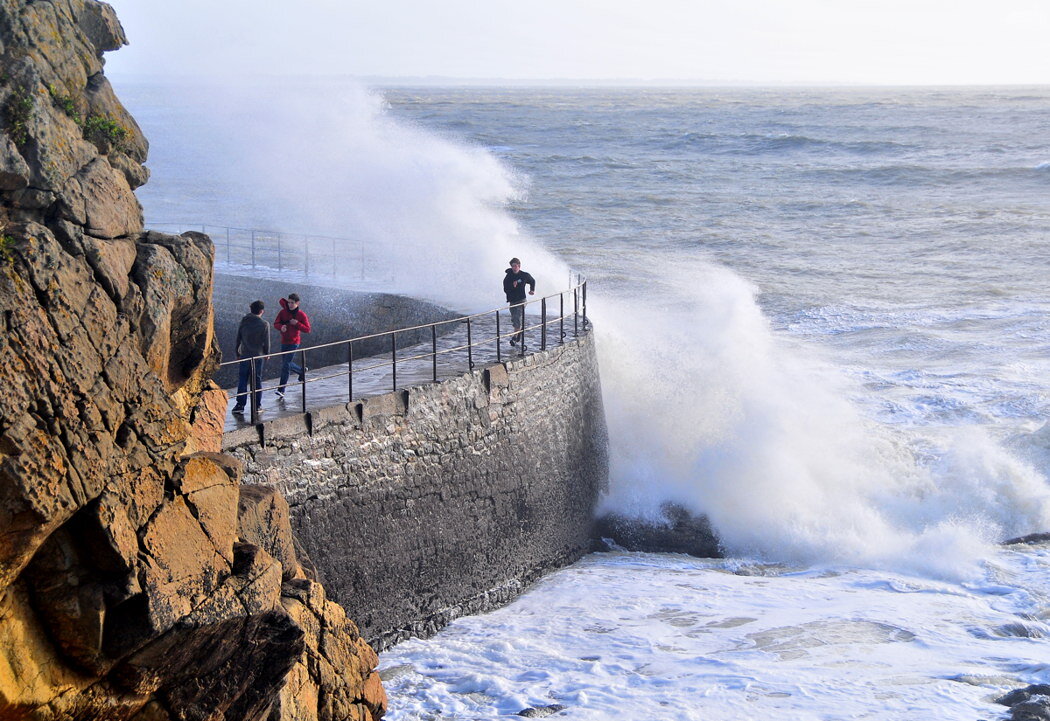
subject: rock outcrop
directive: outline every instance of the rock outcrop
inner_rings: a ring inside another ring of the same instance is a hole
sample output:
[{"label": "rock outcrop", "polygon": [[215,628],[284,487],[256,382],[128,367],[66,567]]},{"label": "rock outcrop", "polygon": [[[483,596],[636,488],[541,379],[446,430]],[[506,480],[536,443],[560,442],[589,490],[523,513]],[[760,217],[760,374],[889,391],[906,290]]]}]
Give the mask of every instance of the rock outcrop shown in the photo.
[{"label": "rock outcrop", "polygon": [[704,558],[719,558],[723,556],[720,544],[706,516],[694,514],[680,505],[668,502],[662,505],[662,519],[655,521],[630,517],[618,514],[607,514],[596,521],[595,532],[599,548],[613,548],[632,551],[670,553],[681,553]]},{"label": "rock outcrop", "polygon": [[133,189],[145,182],[147,142],[103,76],[102,53],[125,44],[124,32],[110,6],[93,0],[0,0],[0,323],[0,699],[0,719],[369,719],[381,717],[387,704],[375,671],[376,657],[339,606],[330,601],[294,544],[285,501],[268,489],[240,486],[240,463],[219,453],[226,395],[209,381],[219,359],[212,327],[212,244],[204,234],[165,235],[146,231]]}]

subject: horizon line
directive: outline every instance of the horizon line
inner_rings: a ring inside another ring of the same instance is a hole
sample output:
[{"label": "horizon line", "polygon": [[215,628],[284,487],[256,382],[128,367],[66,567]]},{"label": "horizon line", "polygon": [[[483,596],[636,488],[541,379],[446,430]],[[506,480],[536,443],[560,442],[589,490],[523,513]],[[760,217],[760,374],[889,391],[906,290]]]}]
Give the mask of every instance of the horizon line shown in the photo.
[{"label": "horizon line", "polygon": [[106,77],[147,80],[198,81],[202,79],[220,81],[225,78],[264,80],[329,79],[349,79],[356,80],[367,86],[492,87],[603,87],[635,88],[654,87],[677,88],[825,88],[829,89],[902,88],[982,88],[1007,87],[1050,88],[1050,83],[1016,82],[867,82],[839,80],[833,81],[768,81],[669,78],[515,78],[481,77],[382,75],[361,75],[346,73],[318,74],[195,74],[124,72],[118,70],[113,73],[106,73]]}]

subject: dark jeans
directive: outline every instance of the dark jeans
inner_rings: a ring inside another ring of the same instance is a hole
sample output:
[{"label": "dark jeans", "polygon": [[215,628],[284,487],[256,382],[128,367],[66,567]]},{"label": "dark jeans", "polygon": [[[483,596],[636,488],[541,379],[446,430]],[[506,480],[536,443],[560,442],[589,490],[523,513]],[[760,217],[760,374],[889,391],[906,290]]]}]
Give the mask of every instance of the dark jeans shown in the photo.
[{"label": "dark jeans", "polygon": [[[287,384],[290,372],[295,372],[298,376],[302,376],[304,372],[302,367],[292,359],[297,355],[292,352],[282,356],[282,365],[279,382],[279,387],[282,391]],[[294,350],[299,348],[299,344],[281,344],[281,352]]]},{"label": "dark jeans", "polygon": [[[251,374],[251,368],[252,362],[249,358],[241,361],[238,367],[239,376],[236,402],[234,407],[238,409],[243,409],[248,402],[249,382]],[[255,361],[255,369],[256,407],[261,407],[262,394],[261,390],[262,386],[264,359],[258,357]]]}]

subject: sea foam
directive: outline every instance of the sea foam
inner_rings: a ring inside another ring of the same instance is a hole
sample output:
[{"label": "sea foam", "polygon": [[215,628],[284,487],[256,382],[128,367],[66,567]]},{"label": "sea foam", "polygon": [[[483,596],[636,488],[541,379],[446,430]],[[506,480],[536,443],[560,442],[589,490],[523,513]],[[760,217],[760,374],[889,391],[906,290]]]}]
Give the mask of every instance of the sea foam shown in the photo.
[{"label": "sea foam", "polygon": [[603,509],[653,520],[660,517],[660,505],[669,499],[708,516],[727,552],[781,561],[893,568],[958,579],[977,573],[992,544],[1007,537],[1050,527],[1050,493],[1043,472],[1014,455],[978,426],[933,429],[911,426],[889,427],[863,415],[848,398],[860,394],[847,377],[814,348],[774,333],[755,300],[756,288],[726,268],[703,262],[667,267],[662,296],[675,298],[657,308],[639,303],[620,305],[599,297],[594,306],[612,447],[612,479]]}]

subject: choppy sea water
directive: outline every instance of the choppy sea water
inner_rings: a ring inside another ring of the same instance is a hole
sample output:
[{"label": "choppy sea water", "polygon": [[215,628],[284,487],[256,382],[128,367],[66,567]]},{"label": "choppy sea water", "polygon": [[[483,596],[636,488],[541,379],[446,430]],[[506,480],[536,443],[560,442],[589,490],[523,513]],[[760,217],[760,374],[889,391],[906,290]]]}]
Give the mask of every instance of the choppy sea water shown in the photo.
[{"label": "choppy sea water", "polygon": [[[1004,538],[1050,529],[1050,300],[1045,287],[1050,274],[1050,91],[1044,88],[912,90],[672,90],[398,89],[372,96],[350,85],[318,95],[285,86],[218,113],[215,101],[173,103],[171,93],[142,85],[119,90],[153,142],[153,181],[140,192],[148,218],[253,224],[329,224],[385,247],[403,270],[404,290],[469,307],[499,302],[487,285],[512,254],[551,288],[569,265],[588,275],[613,449],[611,486],[604,507],[651,518],[668,499],[710,516],[731,557],[726,562],[620,553],[598,554],[551,576],[505,610],[457,621],[434,639],[408,642],[382,654],[393,718],[496,718],[530,707],[562,705],[564,718],[751,718],[763,713],[802,719],[995,718],[998,692],[1049,679],[1050,551],[1047,546],[998,548]],[[263,129],[251,122],[277,106]]]}]

